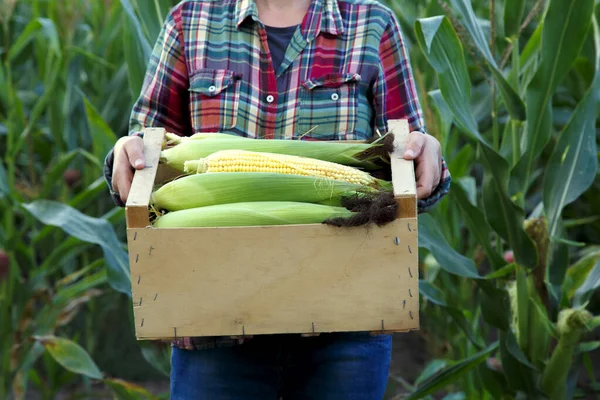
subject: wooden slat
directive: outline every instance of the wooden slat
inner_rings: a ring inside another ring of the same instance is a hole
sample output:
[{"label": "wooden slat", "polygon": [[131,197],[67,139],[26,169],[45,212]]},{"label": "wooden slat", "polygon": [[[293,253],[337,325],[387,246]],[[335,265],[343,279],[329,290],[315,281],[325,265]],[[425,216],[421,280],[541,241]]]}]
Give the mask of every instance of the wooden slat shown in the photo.
[{"label": "wooden slat", "polygon": [[130,192],[126,204],[126,219],[128,228],[140,228],[149,226],[148,206],[150,202],[150,198],[153,188],[158,167],[163,140],[164,140],[165,130],[161,128],[148,128],[143,130],[145,169],[135,171]]},{"label": "wooden slat", "polygon": [[395,151],[391,155],[392,180],[394,188],[395,197],[399,204],[399,218],[416,218],[417,214],[416,180],[414,170],[414,164],[412,160],[405,160],[403,155],[406,143],[409,137],[409,126],[407,120],[390,120],[388,123],[390,131],[394,133],[395,139]]},{"label": "wooden slat", "polygon": [[128,229],[136,334],[139,339],[171,338],[175,336],[232,336],[274,333],[309,333],[316,332],[355,331],[406,331],[419,328],[417,219],[402,219],[380,228],[338,228],[322,225],[188,229]]}]

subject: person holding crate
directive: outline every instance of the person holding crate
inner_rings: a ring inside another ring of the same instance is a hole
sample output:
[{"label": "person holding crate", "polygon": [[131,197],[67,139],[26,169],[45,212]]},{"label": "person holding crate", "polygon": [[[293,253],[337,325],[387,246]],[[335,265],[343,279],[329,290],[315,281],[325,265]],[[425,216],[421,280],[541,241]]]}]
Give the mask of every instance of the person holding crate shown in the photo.
[{"label": "person holding crate", "polygon": [[[252,138],[270,139],[367,140],[377,132],[386,132],[388,119],[407,119],[412,130],[404,157],[415,161],[419,212],[426,212],[449,191],[450,177],[437,140],[427,134],[406,48],[397,19],[391,10],[375,0],[184,0],[169,12],[150,59],[142,91],[132,111],[129,136],[120,138],[105,160],[105,176],[115,202],[123,207],[127,199],[135,170],[144,168],[143,145],[139,132],[145,127],[164,127],[167,131],[186,136],[199,132],[226,132]],[[315,337],[296,335],[267,335],[241,339],[227,337],[179,338],[172,343],[171,399],[381,399],[385,391],[391,356],[392,339],[390,334],[372,335],[367,332],[325,334]]]}]

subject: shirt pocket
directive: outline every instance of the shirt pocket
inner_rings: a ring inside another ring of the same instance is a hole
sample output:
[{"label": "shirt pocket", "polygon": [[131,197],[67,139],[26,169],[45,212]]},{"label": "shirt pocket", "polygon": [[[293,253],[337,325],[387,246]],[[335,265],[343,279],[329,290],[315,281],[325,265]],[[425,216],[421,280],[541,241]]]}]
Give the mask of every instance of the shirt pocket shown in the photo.
[{"label": "shirt pocket", "polygon": [[191,74],[190,81],[190,115],[194,132],[205,131],[217,131],[231,129],[236,126],[239,105],[240,91],[240,83],[241,75],[229,70],[221,69],[198,69]]},{"label": "shirt pocket", "polygon": [[300,105],[297,136],[309,139],[322,140],[343,140],[347,134],[354,132],[357,118],[359,74],[329,74],[318,78],[306,80],[302,85],[300,97]]}]

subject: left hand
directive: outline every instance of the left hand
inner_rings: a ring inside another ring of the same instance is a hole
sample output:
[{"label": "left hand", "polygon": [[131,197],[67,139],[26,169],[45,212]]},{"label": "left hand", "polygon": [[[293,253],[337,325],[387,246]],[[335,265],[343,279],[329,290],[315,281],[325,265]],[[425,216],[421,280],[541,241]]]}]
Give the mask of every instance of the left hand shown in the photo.
[{"label": "left hand", "polygon": [[438,140],[433,136],[419,132],[412,132],[407,143],[404,154],[404,158],[408,160],[414,160],[416,166],[415,172],[417,183],[417,198],[424,199],[430,196],[435,190],[440,182],[442,171],[441,146]]}]

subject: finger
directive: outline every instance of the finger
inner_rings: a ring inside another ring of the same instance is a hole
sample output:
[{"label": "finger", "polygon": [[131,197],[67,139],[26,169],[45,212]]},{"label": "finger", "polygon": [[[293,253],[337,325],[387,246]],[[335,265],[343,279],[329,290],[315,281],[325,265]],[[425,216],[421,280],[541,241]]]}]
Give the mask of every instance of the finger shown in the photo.
[{"label": "finger", "polygon": [[419,199],[424,199],[428,197],[433,193],[435,181],[435,170],[430,163],[421,162],[417,167],[416,175],[417,179],[417,195]]},{"label": "finger", "polygon": [[111,183],[112,191],[115,193],[119,193],[117,181],[117,177],[113,171],[113,177],[112,175]]},{"label": "finger", "polygon": [[124,176],[121,177],[118,184],[119,190],[118,192],[121,199],[125,204],[126,202],[131,188],[131,184],[133,177],[133,173],[131,169],[127,168],[124,172]]},{"label": "finger", "polygon": [[425,135],[419,132],[414,132],[409,135],[409,139],[406,146],[404,154],[404,159],[412,160],[416,158],[422,154],[426,141]]},{"label": "finger", "polygon": [[122,146],[125,152],[129,161],[129,164],[134,168],[139,170],[144,168],[143,143],[142,139],[138,137],[133,137]]}]

